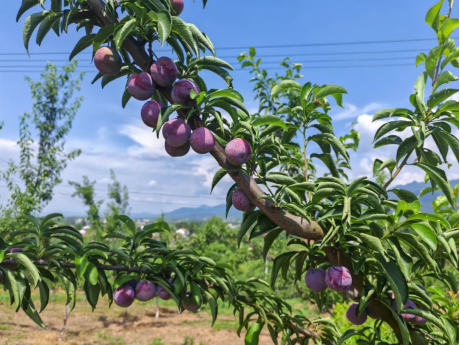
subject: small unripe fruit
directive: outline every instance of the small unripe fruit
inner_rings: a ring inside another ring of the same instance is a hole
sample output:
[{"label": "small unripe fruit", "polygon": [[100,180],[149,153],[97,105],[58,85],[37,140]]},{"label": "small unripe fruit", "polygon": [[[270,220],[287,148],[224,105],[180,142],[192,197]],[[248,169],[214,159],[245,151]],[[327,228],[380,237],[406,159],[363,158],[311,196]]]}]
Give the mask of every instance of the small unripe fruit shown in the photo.
[{"label": "small unripe fruit", "polygon": [[171,95],[173,102],[177,104],[181,104],[186,105],[191,107],[196,105],[196,99],[191,99],[190,95],[190,91],[193,89],[194,92],[198,94],[199,90],[195,83],[192,80],[183,79],[176,82],[172,90]]},{"label": "small unripe fruit", "polygon": [[153,100],[146,102],[143,106],[141,110],[141,117],[145,125],[152,128],[156,128],[158,120],[159,115],[161,111],[161,109],[160,105],[157,101]]},{"label": "small unripe fruit", "polygon": [[141,73],[137,73],[131,75],[128,81],[128,91],[135,99],[140,100],[146,100],[150,98],[153,94],[155,90],[155,85],[152,80],[151,76],[147,73],[143,72]]},{"label": "small unripe fruit", "polygon": [[101,74],[105,76],[114,76],[119,73],[122,66],[122,62],[121,58],[118,53],[117,50],[107,46],[103,46],[98,49],[94,56],[94,62],[96,67]]},{"label": "small unripe fruit", "polygon": [[[406,322],[414,322],[416,318],[416,315],[405,313],[400,315]],[[404,306],[404,309],[410,308],[413,309],[417,309],[417,307],[413,301],[409,299],[408,298]],[[393,301],[392,304],[393,309],[396,310],[397,310],[396,301]]]},{"label": "small unripe fruit", "polygon": [[309,269],[306,273],[305,278],[305,282],[307,287],[313,291],[316,292],[323,292],[327,287],[325,280],[326,271],[322,269]]},{"label": "small unripe fruit", "polygon": [[121,286],[115,290],[113,299],[116,305],[126,308],[130,306],[133,302],[135,297],[135,292],[133,288],[131,286],[127,285],[123,285]]},{"label": "small unripe fruit", "polygon": [[177,79],[178,75],[178,70],[174,62],[170,58],[166,57],[160,57],[156,62],[151,65],[150,69],[150,73],[152,78],[156,84],[165,87],[171,86],[173,82]]},{"label": "small unripe fruit", "polygon": [[166,123],[163,129],[163,135],[167,141],[168,145],[175,147],[179,147],[187,143],[190,137],[191,129],[189,125],[183,120],[179,118],[174,119],[170,120]]},{"label": "small unripe fruit", "polygon": [[200,127],[193,131],[190,137],[190,142],[192,149],[196,152],[200,154],[208,153],[214,148],[215,144],[215,140],[214,136],[211,131],[204,127]]},{"label": "small unripe fruit", "polygon": [[136,298],[140,301],[146,301],[151,300],[154,296],[157,290],[155,284],[149,281],[143,281],[138,282],[135,289]]},{"label": "small unripe fruit", "polygon": [[357,314],[356,316],[357,307],[358,309],[358,304],[351,304],[346,313],[346,316],[348,320],[352,323],[356,325],[361,325],[365,323],[367,319],[367,315],[365,309],[358,318]]},{"label": "small unripe fruit", "polygon": [[184,6],[184,0],[171,0],[172,10],[172,15],[178,16],[182,13]]},{"label": "small unripe fruit", "polygon": [[331,289],[335,291],[341,292],[346,291],[352,286],[352,279],[351,275],[349,271],[346,267],[337,266],[333,266],[328,269],[326,273],[326,277],[325,279],[327,286]]},{"label": "small unripe fruit", "polygon": [[232,203],[234,207],[238,210],[245,212],[247,212],[251,210],[253,206],[253,205],[248,197],[241,188],[236,188],[233,193],[232,198]]},{"label": "small unripe fruit", "polygon": [[248,161],[251,155],[252,150],[250,145],[246,140],[241,138],[231,140],[225,147],[225,152],[227,156],[227,159],[231,164],[239,166],[243,164]]},{"label": "small unripe fruit", "polygon": [[182,301],[182,305],[184,308],[185,309],[192,312],[196,312],[200,309],[200,305],[196,304],[194,300],[193,301],[193,297],[192,293],[188,292],[185,294],[185,298]]},{"label": "small unripe fruit", "polygon": [[184,156],[189,152],[190,148],[190,142],[187,142],[183,145],[178,147],[170,146],[166,141],[165,143],[165,149],[168,154],[173,157],[179,157]]}]

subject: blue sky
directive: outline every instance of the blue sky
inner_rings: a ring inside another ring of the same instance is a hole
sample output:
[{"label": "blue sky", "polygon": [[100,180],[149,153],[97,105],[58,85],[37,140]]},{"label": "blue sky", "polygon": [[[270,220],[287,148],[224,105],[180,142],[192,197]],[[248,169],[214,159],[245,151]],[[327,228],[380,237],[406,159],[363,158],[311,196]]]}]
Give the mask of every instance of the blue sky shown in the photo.
[{"label": "blue sky", "polygon": [[[233,1],[211,0],[203,11],[201,1],[185,0],[185,9],[181,16],[184,21],[193,23],[210,36],[216,48],[218,57],[223,57],[234,66],[234,88],[243,95],[250,110],[256,109],[248,72],[239,70],[236,56],[251,46],[317,44],[331,44],[323,46],[257,49],[258,56],[275,55],[363,52],[398,50],[417,50],[427,52],[435,43],[434,33],[424,22],[425,12],[435,2],[422,0],[400,1],[309,1],[301,0],[282,1],[237,0]],[[120,180],[129,187],[133,212],[158,212],[171,210],[182,206],[213,205],[224,203],[229,181],[225,181],[209,196],[210,182],[217,167],[211,156],[191,154],[184,158],[175,159],[165,156],[162,141],[156,140],[148,128],[142,126],[139,113],[143,103],[133,100],[122,110],[120,101],[124,84],[123,80],[109,84],[103,91],[98,84],[89,84],[95,73],[86,73],[81,92],[84,100],[67,141],[68,149],[81,148],[83,153],[63,174],[64,183],[57,188],[55,197],[44,212],[83,213],[83,207],[79,201],[70,197],[72,190],[67,184],[68,180],[80,180],[83,174],[97,181],[98,198],[105,199],[110,168],[114,169]],[[352,154],[353,170],[351,176],[369,175],[373,158],[394,157],[394,152],[386,149],[370,150],[370,144],[373,133],[380,124],[370,123],[371,115],[381,108],[408,106],[408,97],[413,91],[413,83],[424,67],[406,66],[346,68],[307,68],[303,70],[304,80],[320,84],[340,84],[349,91],[344,98],[345,108],[334,108],[331,114],[334,119],[337,136],[346,133],[353,121],[358,121],[357,129],[362,132],[362,143],[359,152]],[[22,44],[22,28],[25,17],[39,9],[31,10],[18,22],[14,22],[20,2],[8,1],[0,13],[0,79],[0,120],[6,123],[0,134],[0,169],[6,168],[3,161],[17,158],[18,115],[31,110],[30,92],[24,74],[38,79],[38,73],[5,73],[1,71],[37,69],[31,66],[44,67],[44,59],[62,66],[68,55],[57,55],[52,52],[70,52],[82,34],[71,27],[68,34],[58,38],[53,33],[47,36],[39,48],[31,38],[29,59]],[[327,66],[360,66],[413,63],[418,52],[296,56],[293,61],[315,60],[320,62],[303,63],[304,67]],[[341,45],[331,43],[416,39],[433,38],[433,41],[419,41],[398,43]],[[409,168],[395,183],[402,184],[424,180],[421,172]],[[204,74],[209,88],[225,88],[224,83],[211,75]],[[94,71],[87,53],[79,56],[82,70]],[[263,58],[263,66],[273,68],[281,58]],[[7,195],[4,183],[0,181],[0,203],[5,202]],[[458,164],[447,172],[451,178],[458,178]],[[25,53],[21,55],[8,56],[1,53]],[[371,60],[397,57],[401,60]],[[226,47],[248,47],[245,49],[223,49]],[[372,61],[344,61],[355,59],[369,59]],[[453,13],[459,13],[457,4]],[[50,53],[41,56],[34,53]]]}]

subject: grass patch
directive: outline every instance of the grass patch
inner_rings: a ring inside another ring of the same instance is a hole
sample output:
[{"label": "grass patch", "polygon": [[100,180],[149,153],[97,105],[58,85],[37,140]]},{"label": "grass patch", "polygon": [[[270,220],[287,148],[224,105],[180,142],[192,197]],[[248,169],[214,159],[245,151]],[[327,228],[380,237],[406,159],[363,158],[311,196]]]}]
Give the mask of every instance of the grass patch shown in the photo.
[{"label": "grass patch", "polygon": [[11,330],[12,327],[9,325],[4,324],[0,324],[0,330]]},{"label": "grass patch", "polygon": [[124,345],[125,343],[123,338],[119,337],[112,336],[108,334],[105,332],[98,332],[98,334],[97,334],[99,339],[109,342],[112,345]]}]

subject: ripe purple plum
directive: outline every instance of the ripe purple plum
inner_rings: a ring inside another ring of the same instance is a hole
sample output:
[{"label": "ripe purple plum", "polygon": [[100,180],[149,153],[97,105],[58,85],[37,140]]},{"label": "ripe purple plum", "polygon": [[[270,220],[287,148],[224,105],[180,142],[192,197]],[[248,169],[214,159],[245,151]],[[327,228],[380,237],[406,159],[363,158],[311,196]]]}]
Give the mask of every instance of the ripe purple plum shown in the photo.
[{"label": "ripe purple plum", "polygon": [[355,325],[361,325],[365,323],[367,319],[367,314],[365,310],[363,310],[360,316],[357,316],[357,312],[358,304],[351,304],[346,313],[346,316],[349,321]]},{"label": "ripe purple plum", "polygon": [[243,164],[248,161],[251,155],[252,151],[251,147],[246,140],[241,138],[231,140],[225,147],[225,152],[227,156],[227,159],[231,164],[239,166]]},{"label": "ripe purple plum", "polygon": [[158,120],[159,115],[161,111],[161,107],[159,103],[158,102],[154,100],[150,100],[144,104],[141,110],[141,117],[145,125],[152,128],[156,128]]},{"label": "ripe purple plum", "polygon": [[349,271],[346,267],[337,266],[333,266],[327,270],[325,279],[327,286],[331,289],[335,291],[342,292],[347,291],[352,285],[352,279],[351,275]]},{"label": "ripe purple plum", "polygon": [[419,316],[415,316],[414,320],[411,322],[414,324],[421,325],[426,323],[428,321],[424,318]]},{"label": "ripe purple plum", "polygon": [[196,100],[190,97],[190,92],[192,89],[195,93],[199,93],[199,90],[197,86],[193,81],[187,79],[183,79],[176,82],[172,90],[171,95],[173,102],[177,104],[180,104],[192,107],[196,105]]},{"label": "ripe purple plum", "polygon": [[192,312],[196,312],[200,309],[200,305],[196,304],[193,298],[193,296],[191,292],[187,292],[185,295],[185,297],[182,301],[182,305],[184,308],[185,309]]},{"label": "ripe purple plum", "polygon": [[172,9],[172,13],[170,13],[176,16],[179,16],[182,12],[184,8],[184,0],[171,0]]},{"label": "ripe purple plum", "polygon": [[[172,298],[172,297],[162,286],[158,285],[157,288],[157,293],[159,298],[163,300],[168,300]],[[167,280],[171,285],[173,282],[173,281],[171,278]]]},{"label": "ripe purple plum", "polygon": [[[416,320],[417,316],[412,314],[405,313],[400,315],[406,322],[413,322]],[[415,309],[417,309],[417,307],[413,301],[409,299],[408,298],[404,306],[404,309],[410,308]],[[392,305],[393,309],[396,310],[397,310],[396,302],[397,301],[393,300]]]},{"label": "ripe purple plum", "polygon": [[198,153],[201,154],[209,153],[215,146],[215,138],[211,131],[204,127],[201,127],[194,130],[190,137],[190,143],[193,150]]},{"label": "ripe purple plum", "polygon": [[132,279],[130,280],[125,284],[129,286],[130,286],[134,289],[135,289],[137,284],[137,280],[136,279]]},{"label": "ripe purple plum", "polygon": [[140,301],[147,301],[152,299],[156,293],[157,290],[155,284],[149,281],[144,280],[137,283],[135,290],[136,298]]},{"label": "ripe purple plum", "polygon": [[184,120],[179,118],[175,118],[165,123],[162,133],[165,138],[168,145],[174,147],[178,147],[182,146],[187,143],[190,137],[191,131],[190,127]]},{"label": "ripe purple plum", "polygon": [[128,80],[128,90],[132,97],[138,100],[146,100],[150,98],[153,94],[155,90],[155,85],[152,80],[151,76],[147,73],[144,72],[132,74]]},{"label": "ripe purple plum", "polygon": [[315,292],[323,292],[327,287],[325,280],[326,272],[325,270],[321,269],[308,269],[305,276],[305,280],[306,286],[310,289]]},{"label": "ripe purple plum", "polygon": [[253,205],[248,197],[245,193],[241,188],[236,188],[233,193],[232,198],[232,203],[234,207],[238,210],[245,212],[247,212],[251,210],[253,206]]},{"label": "ripe purple plum", "polygon": [[178,75],[178,70],[174,62],[168,57],[161,57],[151,65],[150,69],[150,73],[153,80],[156,84],[165,87],[171,86],[173,82],[177,79]]},{"label": "ripe purple plum", "polygon": [[113,299],[116,305],[126,308],[130,306],[133,302],[135,297],[135,291],[131,286],[127,285],[122,285],[114,291],[114,297]]},{"label": "ripe purple plum", "polygon": [[173,157],[180,157],[184,156],[189,152],[190,148],[190,142],[186,142],[184,145],[177,147],[172,146],[167,143],[169,142],[165,142],[165,149],[168,154]]},{"label": "ripe purple plum", "polygon": [[116,49],[107,46],[103,46],[98,49],[94,56],[94,62],[96,67],[101,74],[105,76],[114,76],[119,73],[122,66],[122,60]]}]

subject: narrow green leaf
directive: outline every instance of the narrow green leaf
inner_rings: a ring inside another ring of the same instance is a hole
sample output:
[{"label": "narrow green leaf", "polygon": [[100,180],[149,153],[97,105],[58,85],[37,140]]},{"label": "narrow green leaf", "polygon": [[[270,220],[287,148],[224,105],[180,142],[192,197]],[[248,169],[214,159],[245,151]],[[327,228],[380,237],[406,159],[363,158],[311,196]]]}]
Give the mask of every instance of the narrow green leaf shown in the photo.
[{"label": "narrow green leaf", "polygon": [[273,125],[278,126],[282,128],[287,129],[285,122],[282,119],[275,115],[263,115],[256,117],[252,124],[255,126],[269,125]]},{"label": "narrow green leaf", "polygon": [[79,53],[88,47],[92,44],[94,39],[96,35],[94,34],[88,34],[90,35],[83,36],[77,43],[69,56],[69,61],[70,61]]},{"label": "narrow green leaf", "polygon": [[33,263],[25,254],[16,252],[17,253],[10,253],[5,256],[10,257],[16,260],[26,267],[30,273],[32,277],[34,284],[35,288],[37,286],[39,281],[41,280],[39,272],[37,268]]},{"label": "narrow green leaf", "polygon": [[257,221],[258,217],[263,213],[259,210],[257,210],[251,212],[244,221],[240,227],[240,229],[237,234],[237,241],[238,247],[239,247],[242,240],[246,233],[254,228],[257,224]]},{"label": "narrow green leaf", "polygon": [[33,14],[26,19],[24,23],[23,34],[23,41],[27,52],[28,54],[28,47],[30,39],[35,29],[50,12],[51,11],[44,11],[37,13]]},{"label": "narrow green leaf", "polygon": [[114,31],[114,40],[115,46],[119,49],[121,48],[123,43],[126,38],[132,31],[136,26],[138,21],[134,18],[125,23],[121,26],[117,26],[115,30]]},{"label": "narrow green leaf", "polygon": [[227,170],[223,168],[220,168],[216,173],[213,178],[212,183],[211,194],[214,188],[221,179],[227,174]]},{"label": "narrow green leaf", "polygon": [[315,95],[316,98],[322,98],[333,95],[338,94],[345,94],[348,92],[342,86],[336,85],[323,85]]},{"label": "narrow green leaf", "polygon": [[409,225],[425,243],[427,243],[430,248],[435,251],[437,248],[437,238],[434,229],[428,224],[430,223],[414,223]]},{"label": "narrow green leaf", "polygon": [[292,80],[283,80],[277,84],[272,88],[270,97],[273,98],[284,92],[293,91],[300,92],[302,88],[302,85]]},{"label": "narrow green leaf", "polygon": [[113,35],[116,26],[119,25],[121,26],[123,24],[112,24],[105,26],[101,27],[97,33],[93,36],[92,45],[93,43],[93,54],[98,50],[101,45],[102,44],[106,41],[109,36]]},{"label": "narrow green leaf", "polygon": [[40,3],[40,0],[22,0],[21,6],[17,14],[16,18],[16,22],[18,22],[20,18],[26,11]]},{"label": "narrow green leaf", "polygon": [[426,172],[429,176],[441,189],[449,201],[449,202],[453,207],[457,207],[456,206],[455,198],[453,196],[450,184],[446,176],[444,171],[439,168],[423,163],[415,163],[414,165],[420,168]]},{"label": "narrow green leaf", "polygon": [[391,261],[387,261],[381,254],[376,254],[377,260],[382,264],[383,272],[387,278],[393,291],[395,295],[395,299],[398,312],[402,311],[404,303],[408,300],[408,287],[405,278],[400,269],[395,263]]},{"label": "narrow green leaf", "polygon": [[36,38],[36,44],[40,46],[42,41],[53,25],[62,17],[63,13],[61,12],[50,12],[43,20],[40,25]]}]

